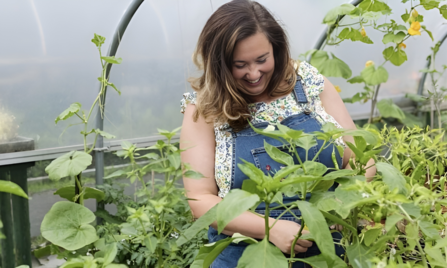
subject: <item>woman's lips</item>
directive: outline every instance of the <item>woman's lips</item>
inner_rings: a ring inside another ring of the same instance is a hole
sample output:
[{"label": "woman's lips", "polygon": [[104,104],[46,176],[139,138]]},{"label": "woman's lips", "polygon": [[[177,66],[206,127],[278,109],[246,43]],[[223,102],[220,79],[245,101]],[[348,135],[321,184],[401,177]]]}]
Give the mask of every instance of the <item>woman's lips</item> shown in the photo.
[{"label": "woman's lips", "polygon": [[263,75],[259,78],[258,82],[254,83],[251,83],[244,79],[244,80],[248,86],[258,86],[262,81]]}]

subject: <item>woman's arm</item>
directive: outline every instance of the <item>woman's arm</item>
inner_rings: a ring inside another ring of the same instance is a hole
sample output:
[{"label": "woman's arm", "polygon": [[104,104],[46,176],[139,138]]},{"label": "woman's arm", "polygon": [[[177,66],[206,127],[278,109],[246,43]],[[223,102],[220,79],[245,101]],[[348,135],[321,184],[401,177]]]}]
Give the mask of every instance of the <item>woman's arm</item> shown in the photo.
[{"label": "woman's arm", "polygon": [[[328,79],[324,78],[324,90],[320,93],[320,97],[323,106],[326,112],[330,115],[345,129],[357,129],[345,106],[339,94],[333,85]],[[349,170],[350,166],[348,164],[350,157],[354,157],[352,151],[348,148],[346,148],[344,153],[343,160],[343,167]],[[367,170],[365,175],[368,179],[374,176],[376,172],[375,166],[373,166]],[[344,136],[343,139],[349,142],[354,143],[353,137],[349,136]],[[366,166],[370,166],[374,164],[374,160],[370,159]]]},{"label": "woman's arm", "polygon": [[[193,170],[197,171],[204,175],[204,178],[196,179],[183,178],[184,186],[190,199],[189,204],[195,218],[199,218],[214,206],[222,200],[218,195],[218,190],[214,176],[215,154],[215,138],[213,125],[206,123],[204,117],[199,117],[196,123],[193,120],[193,115],[195,111],[195,105],[189,104],[185,110],[180,139],[180,149],[188,149],[181,153],[182,162],[189,163]],[[265,235],[265,225],[264,218],[258,216],[250,212],[245,212],[233,220],[225,227],[223,233],[230,235],[237,232],[247,236],[259,239],[263,239]],[[279,220],[271,231],[270,241],[276,245],[284,252],[290,253],[292,242],[300,227],[297,223],[283,220]],[[295,252],[305,252],[313,243],[305,240],[299,240],[295,248]],[[270,218],[270,226],[276,219]],[[215,221],[212,225],[217,230],[217,224]]]}]

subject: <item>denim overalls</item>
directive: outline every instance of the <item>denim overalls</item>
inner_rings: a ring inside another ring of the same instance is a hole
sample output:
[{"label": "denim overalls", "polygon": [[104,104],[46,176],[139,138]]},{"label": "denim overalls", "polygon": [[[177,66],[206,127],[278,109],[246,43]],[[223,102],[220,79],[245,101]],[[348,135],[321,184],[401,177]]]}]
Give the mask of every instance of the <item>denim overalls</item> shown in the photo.
[{"label": "denim overalls", "polygon": [[[268,143],[288,153],[288,149],[279,141],[256,133],[250,126],[238,132],[230,131],[232,135],[233,141],[231,186],[230,189],[241,188],[244,180],[249,178],[238,168],[238,164],[243,163],[241,158],[255,165],[266,174],[280,170],[283,165],[272,160],[264,148],[264,140]],[[301,78],[299,75],[293,93],[298,104],[304,108],[302,113],[290,116],[281,121],[282,124],[290,128],[308,133],[316,131],[321,131],[321,124],[316,118],[317,114],[311,111],[308,106],[308,101],[301,82]],[[238,261],[247,245],[242,242],[238,244],[231,244],[216,258],[211,267],[214,268],[229,268],[236,267]],[[329,168],[334,168],[334,164],[332,158],[333,146],[332,144],[323,150],[315,160],[325,165]],[[209,242],[212,243],[228,237],[226,234],[218,234],[216,230],[210,226],[208,233]],[[321,254],[318,248],[314,242],[312,247],[308,248],[307,252],[298,254],[295,256],[301,258]],[[312,160],[324,143],[320,140],[316,140],[317,145],[310,149],[308,153],[308,159]],[[297,147],[297,151],[300,158],[304,163],[306,157],[305,150],[301,148]],[[287,203],[299,200],[298,196],[290,197],[284,196],[283,203]],[[256,212],[265,215],[265,202],[256,207]],[[280,218],[284,220],[298,221],[288,212]],[[272,210],[269,217],[277,218],[284,210]],[[267,121],[253,125],[257,128],[265,129],[269,124]],[[336,158],[340,167],[342,163],[342,158],[335,149]],[[293,266],[295,268],[306,267],[304,263],[299,262],[295,262]],[[333,238],[337,240],[341,239],[341,235],[337,232],[333,232]],[[336,246],[337,255],[343,254],[343,248]],[[301,212],[297,209],[293,210],[296,216],[301,216]],[[306,200],[310,199],[310,193],[307,193]],[[271,208],[278,204],[270,204]],[[299,163],[295,156],[295,163]]]}]

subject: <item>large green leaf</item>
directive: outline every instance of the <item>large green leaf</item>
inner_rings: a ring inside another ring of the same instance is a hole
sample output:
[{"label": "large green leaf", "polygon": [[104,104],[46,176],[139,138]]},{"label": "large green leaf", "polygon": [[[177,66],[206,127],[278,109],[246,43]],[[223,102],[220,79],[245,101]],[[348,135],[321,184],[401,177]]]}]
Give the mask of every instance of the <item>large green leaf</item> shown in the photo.
[{"label": "large green leaf", "polygon": [[325,212],[337,209],[340,205],[340,203],[336,200],[334,191],[328,191],[326,192],[316,192],[312,193],[311,200],[310,198],[309,202],[315,205],[318,210],[325,211]]},{"label": "large green leaf", "polygon": [[436,227],[438,226],[427,220],[423,220],[419,222],[419,226],[422,232],[428,237],[434,239],[439,239],[441,238],[439,232],[439,231]]},{"label": "large green leaf", "polygon": [[358,244],[354,244],[347,247],[346,252],[349,259],[349,263],[355,268],[367,268],[371,267],[371,264],[370,259],[371,259],[375,256],[373,252],[368,252],[368,248],[365,246],[361,244],[357,243]]},{"label": "large green leaf", "polygon": [[[84,187],[85,191],[84,195],[84,199],[95,199],[99,202],[103,200],[105,196],[104,192],[95,188],[91,187]],[[74,201],[75,193],[75,186],[67,186],[59,189],[54,193],[54,195],[58,195],[68,200],[73,202]]]},{"label": "large green leaf", "polygon": [[376,163],[376,165],[377,170],[382,174],[382,176],[383,182],[387,185],[391,191],[395,189],[398,189],[399,193],[406,195],[407,194],[406,183],[405,179],[400,171],[390,164],[382,162]]},{"label": "large green leaf", "polygon": [[65,201],[61,201],[54,204],[50,210],[45,216],[41,225],[41,232],[43,237],[52,243],[68,250],[76,250],[94,242],[98,239],[95,228],[89,224],[95,220],[95,214],[87,208],[81,205],[71,202]]},{"label": "large green leaf", "polygon": [[[295,141],[295,144],[300,147],[307,151],[308,151],[313,147],[317,145],[317,143],[314,136],[309,134],[302,137]],[[303,162],[307,160],[308,159],[301,159]]]},{"label": "large green leaf", "polygon": [[321,212],[312,204],[308,202],[304,201],[295,201],[302,214],[302,217],[306,225],[309,229],[309,231],[314,237],[315,241],[326,260],[330,265],[335,258],[339,258],[335,254],[335,250],[332,237],[328,227],[325,219]]},{"label": "large green leaf", "polygon": [[336,20],[339,15],[346,15],[348,14],[355,9],[355,6],[351,4],[343,4],[341,5],[336,7],[330,10],[325,16],[323,20],[323,23],[328,24],[334,24]]},{"label": "large green leaf", "polygon": [[265,175],[262,170],[258,169],[255,165],[242,159],[242,162],[243,160],[244,164],[238,164],[238,166],[242,172],[252,180],[256,182],[257,184],[261,184],[265,176]]},{"label": "large green leaf", "polygon": [[65,120],[71,117],[80,110],[81,106],[81,104],[77,102],[76,102],[72,104],[65,110],[55,119],[55,123],[57,124],[57,122],[61,120]]},{"label": "large green leaf", "polygon": [[240,268],[277,268],[287,268],[288,266],[287,260],[282,252],[265,238],[259,243],[253,244],[248,246],[244,251],[240,259],[239,259],[237,267]]},{"label": "large green leaf", "polygon": [[194,237],[202,230],[208,228],[208,226],[216,220],[216,217],[217,205],[215,205],[203,215],[196,220],[189,228],[182,233],[181,232],[180,236],[176,242],[179,247]]},{"label": "large green leaf", "polygon": [[306,173],[307,174],[319,177],[323,176],[327,171],[328,170],[326,166],[324,164],[317,162],[311,161],[307,161],[303,163],[303,168],[305,169]]},{"label": "large green leaf", "polygon": [[446,19],[447,19],[447,5],[444,5],[440,7],[439,10],[442,16]]},{"label": "large green leaf", "polygon": [[47,166],[45,170],[51,180],[58,180],[65,177],[71,176],[75,176],[83,171],[91,164],[92,160],[92,156],[84,152],[73,151],[61,156],[54,160]]},{"label": "large green leaf", "polygon": [[320,73],[328,77],[342,77],[346,79],[350,78],[352,74],[352,72],[349,66],[343,61],[336,57],[332,54],[332,59],[329,59],[325,61],[320,65],[318,69]]},{"label": "large green leaf", "polygon": [[239,189],[233,189],[228,193],[222,201],[218,204],[217,209],[217,219],[218,231],[220,234],[228,223],[241,214],[246,211],[254,205],[259,201],[259,196]]},{"label": "large green leaf", "polygon": [[28,199],[28,198],[27,194],[23,191],[21,187],[16,184],[16,183],[9,181],[0,180],[0,192],[4,192],[14,194],[25,198]]},{"label": "large green leaf", "polygon": [[353,28],[344,28],[340,33],[338,36],[338,38],[343,39],[348,39],[354,42],[356,41],[360,41],[364,43],[371,44],[373,44],[372,40],[367,36],[363,36],[360,31]]},{"label": "large green leaf", "polygon": [[406,52],[399,48],[396,51],[394,47],[388,47],[383,51],[383,55],[385,59],[390,61],[393,65],[399,66],[405,62],[406,60],[407,62],[407,57]]},{"label": "large green leaf", "polygon": [[387,71],[384,67],[380,66],[376,69],[374,65],[372,65],[367,67],[362,70],[361,75],[365,82],[370,85],[378,85],[378,84],[386,82],[388,79],[388,73]]},{"label": "large green leaf", "polygon": [[117,137],[113,135],[103,131],[99,129],[96,129],[94,130],[95,132],[96,133],[107,139],[113,139]]},{"label": "large green leaf", "polygon": [[358,8],[361,8],[365,13],[365,11],[369,11],[380,12],[385,15],[390,14],[391,14],[391,8],[385,3],[381,1],[377,0],[371,1],[373,0],[363,0],[358,6]]},{"label": "large green leaf", "polygon": [[399,106],[395,105],[392,99],[382,99],[377,103],[377,107],[382,117],[389,118],[389,117],[394,118],[398,118],[396,119],[403,120],[405,117],[405,115]]}]

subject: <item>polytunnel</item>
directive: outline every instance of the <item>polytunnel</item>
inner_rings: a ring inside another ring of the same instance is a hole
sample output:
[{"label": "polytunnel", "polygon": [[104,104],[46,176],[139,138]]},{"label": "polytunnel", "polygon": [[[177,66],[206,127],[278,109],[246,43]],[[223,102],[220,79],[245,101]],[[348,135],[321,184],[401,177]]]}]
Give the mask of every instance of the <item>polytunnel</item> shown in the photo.
[{"label": "polytunnel", "polygon": [[[194,64],[192,58],[200,33],[211,14],[230,1],[222,0],[128,0],[64,1],[30,0],[0,2],[1,31],[4,38],[0,45],[0,183],[0,267],[7,268],[21,266],[63,267],[75,258],[105,258],[103,251],[113,255],[108,263],[101,259],[97,265],[123,264],[119,267],[161,267],[166,264],[175,267],[197,267],[204,250],[197,248],[180,254],[183,243],[148,234],[151,227],[147,227],[137,247],[130,239],[120,244],[115,238],[125,240],[124,235],[139,237],[140,233],[129,222],[125,214],[143,222],[136,214],[139,209],[154,206],[154,213],[159,213],[155,204],[164,198],[146,201],[151,205],[141,205],[139,189],[149,187],[153,198],[159,193],[169,194],[153,185],[169,176],[181,178],[182,172],[198,175],[180,163],[180,154],[164,158],[160,143],[178,148],[179,134],[168,132],[182,125],[183,115],[179,112],[183,93],[194,92],[188,80],[202,74]],[[361,241],[346,244],[348,259],[346,267],[380,267],[378,261],[407,263],[406,256],[414,263],[443,267],[438,257],[445,257],[445,214],[429,217],[445,205],[445,161],[446,153],[443,134],[446,116],[444,112],[447,82],[444,72],[447,68],[447,2],[438,0],[357,0],[283,1],[257,0],[270,11],[287,33],[292,59],[312,64],[335,86],[358,128],[371,134],[353,134],[356,146],[365,143],[359,150],[370,157],[386,152],[383,158],[390,168],[378,165],[378,180],[403,198],[396,201],[401,211],[388,210],[390,226],[383,224],[383,233],[392,233],[401,220],[410,223],[402,236],[411,237],[411,228],[420,228],[429,241],[421,246],[416,238],[380,251],[399,256],[386,258],[381,252],[373,256],[366,250],[379,235],[369,239],[365,233],[378,227],[373,225],[359,233]],[[85,228],[83,235],[97,237],[87,243],[69,240],[78,233],[48,235],[51,228],[42,223],[52,207],[62,200],[84,205],[90,212],[77,211],[78,221],[69,229]],[[372,135],[378,135],[382,145],[391,144],[400,137],[400,144],[411,144],[412,151],[430,153],[427,170],[417,175],[430,181],[432,173],[437,188],[430,183],[431,197],[421,197],[412,203],[409,193],[417,192],[413,171],[418,170],[420,159],[392,146],[383,149],[371,143]],[[109,231],[104,224],[124,224],[117,235],[111,235],[115,242],[104,239]],[[177,168],[169,171],[150,166],[161,158]],[[387,172],[399,172],[397,183],[387,185]],[[169,235],[192,238],[182,233],[181,227],[173,225]],[[353,170],[364,164],[354,148],[355,158],[350,165]],[[52,169],[49,163],[64,155],[69,160]],[[420,254],[411,259],[404,249],[411,247],[419,249]],[[321,249],[326,266],[308,262],[315,267],[335,267]],[[353,245],[361,252],[361,264],[354,262]],[[322,212],[330,224],[339,223],[327,210]],[[97,45],[101,40],[97,35],[104,37],[100,58]],[[432,209],[425,213],[417,207],[429,204]],[[427,135],[434,140],[419,141],[420,135]],[[362,185],[363,197],[373,195]],[[393,127],[389,139],[380,136]],[[96,97],[104,111],[97,105],[89,110]],[[372,215],[386,205],[370,208]],[[364,176],[366,171],[359,167],[359,173],[349,175]],[[83,156],[91,160],[85,162],[75,162]],[[343,184],[340,178],[334,176],[332,182]],[[412,204],[408,211],[399,203]],[[170,261],[176,253],[182,260]],[[407,128],[409,136],[398,136]],[[184,189],[180,178],[176,189]],[[359,210],[364,220],[370,216]],[[197,238],[196,245],[207,243]],[[154,222],[150,215],[146,222]],[[318,239],[312,238],[322,249]]]}]

